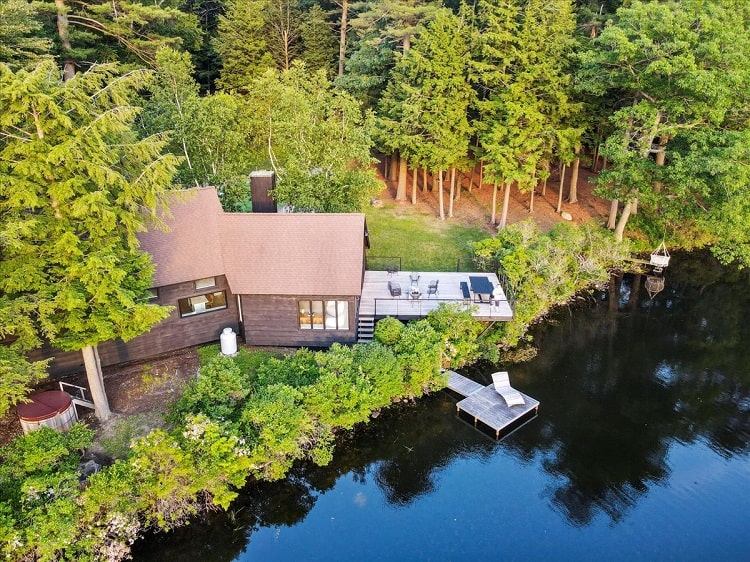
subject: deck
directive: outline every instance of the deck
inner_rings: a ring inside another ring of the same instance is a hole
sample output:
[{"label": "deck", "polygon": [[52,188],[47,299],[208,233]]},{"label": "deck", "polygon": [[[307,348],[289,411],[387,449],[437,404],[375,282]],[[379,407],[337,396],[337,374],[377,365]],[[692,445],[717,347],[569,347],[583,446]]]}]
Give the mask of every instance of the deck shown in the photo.
[{"label": "deck", "polygon": [[[461,282],[469,283],[469,276],[485,276],[493,286],[499,286],[499,281],[496,274],[490,273],[419,272],[419,279],[417,285],[422,295],[418,298],[412,298],[410,294],[411,283],[410,278],[411,272],[402,271],[391,273],[384,271],[367,271],[365,273],[359,310],[360,314],[380,318],[391,316],[403,319],[422,318],[443,303],[455,303],[464,308],[472,310],[472,314],[476,319],[484,321],[510,321],[513,317],[513,311],[503,292],[502,297],[491,304],[485,295],[483,302],[479,302],[479,295],[470,293],[469,298],[464,298],[461,288]],[[402,292],[401,296],[392,297],[387,286],[389,281],[399,283]],[[428,295],[428,285],[434,281],[438,281],[438,295]]]},{"label": "deck", "polygon": [[525,401],[524,405],[507,406],[504,400],[494,389],[493,385],[484,386],[453,371],[447,371],[448,375],[447,388],[465,397],[456,404],[458,414],[464,413],[472,418],[475,426],[480,422],[495,433],[495,439],[508,434],[536,416],[540,402],[521,392]]}]

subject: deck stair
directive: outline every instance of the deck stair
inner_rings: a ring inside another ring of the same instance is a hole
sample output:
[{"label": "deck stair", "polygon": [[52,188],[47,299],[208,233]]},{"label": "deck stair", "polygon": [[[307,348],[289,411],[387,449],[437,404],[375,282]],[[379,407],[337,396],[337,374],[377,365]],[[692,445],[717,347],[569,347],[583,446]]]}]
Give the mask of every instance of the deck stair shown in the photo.
[{"label": "deck stair", "polygon": [[472,419],[475,427],[480,424],[494,433],[496,439],[503,437],[514,431],[535,417],[540,403],[536,400],[522,393],[518,392],[524,399],[524,404],[509,406],[492,384],[484,386],[453,371],[446,371],[447,377],[447,388],[458,395],[465,397],[456,404],[458,416],[468,416]]},{"label": "deck stair", "polygon": [[357,331],[357,341],[360,343],[367,343],[373,341],[375,323],[375,319],[373,315],[363,314],[360,313],[358,320]]},{"label": "deck stair", "polygon": [[74,405],[84,407],[91,409],[95,409],[94,403],[87,395],[87,388],[60,381],[59,384],[60,390],[66,392],[71,396],[71,400]]}]

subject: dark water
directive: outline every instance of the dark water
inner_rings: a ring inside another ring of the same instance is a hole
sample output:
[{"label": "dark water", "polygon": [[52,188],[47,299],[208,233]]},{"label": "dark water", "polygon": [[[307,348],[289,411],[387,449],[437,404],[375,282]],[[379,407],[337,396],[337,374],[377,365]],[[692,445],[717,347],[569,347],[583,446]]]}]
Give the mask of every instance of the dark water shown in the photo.
[{"label": "dark water", "polygon": [[[750,282],[746,275],[724,271],[706,257],[675,258],[667,273],[667,289],[650,302],[643,292],[631,293],[628,278],[622,282],[620,295],[597,295],[598,304],[560,312],[555,322],[534,333],[541,353],[530,363],[509,367],[514,386],[541,401],[540,416],[498,444],[455,417],[455,401],[444,393],[390,411],[339,445],[334,462],[326,468],[299,467],[287,482],[249,487],[230,514],[217,514],[171,534],[138,543],[134,560],[230,561],[537,560],[750,560],[750,323]],[[491,365],[466,373],[488,384]]]}]

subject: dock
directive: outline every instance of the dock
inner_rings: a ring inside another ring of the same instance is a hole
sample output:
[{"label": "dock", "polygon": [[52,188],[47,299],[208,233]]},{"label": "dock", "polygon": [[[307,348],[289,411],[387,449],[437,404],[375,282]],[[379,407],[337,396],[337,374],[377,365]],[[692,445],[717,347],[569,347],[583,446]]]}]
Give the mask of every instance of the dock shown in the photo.
[{"label": "dock", "polygon": [[495,390],[493,384],[485,386],[478,383],[453,371],[448,371],[447,388],[461,396],[465,397],[456,404],[458,417],[463,413],[473,419],[475,427],[481,424],[494,432],[497,439],[510,433],[535,417],[538,412],[539,402],[524,393],[520,393],[526,404],[520,405],[508,406],[503,399]]}]

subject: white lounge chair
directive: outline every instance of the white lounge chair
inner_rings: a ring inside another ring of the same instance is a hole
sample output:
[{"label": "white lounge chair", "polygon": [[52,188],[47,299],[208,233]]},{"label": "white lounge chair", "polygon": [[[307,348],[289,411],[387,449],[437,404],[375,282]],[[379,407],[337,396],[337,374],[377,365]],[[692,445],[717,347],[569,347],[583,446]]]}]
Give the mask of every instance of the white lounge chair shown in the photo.
[{"label": "white lounge chair", "polygon": [[495,391],[502,396],[506,403],[510,407],[516,405],[524,405],[525,401],[521,393],[511,386],[509,380],[509,376],[507,372],[496,372],[491,375]]}]

